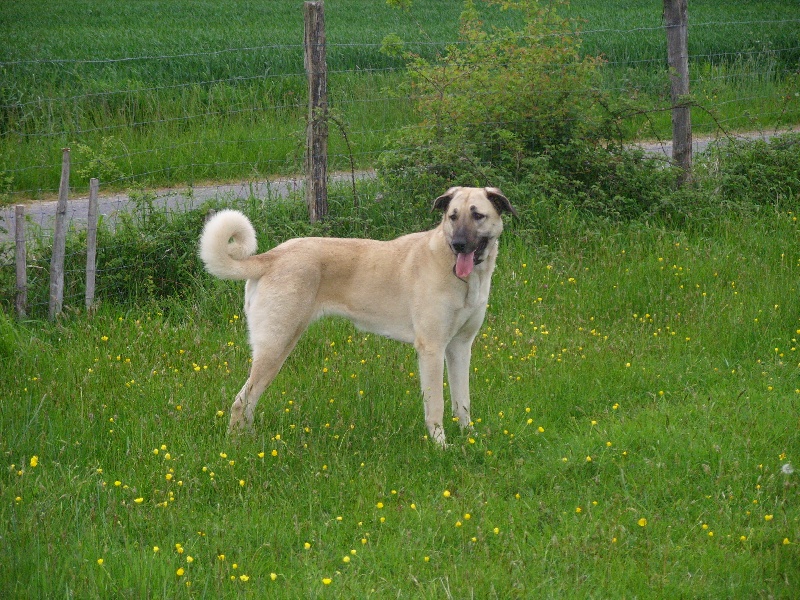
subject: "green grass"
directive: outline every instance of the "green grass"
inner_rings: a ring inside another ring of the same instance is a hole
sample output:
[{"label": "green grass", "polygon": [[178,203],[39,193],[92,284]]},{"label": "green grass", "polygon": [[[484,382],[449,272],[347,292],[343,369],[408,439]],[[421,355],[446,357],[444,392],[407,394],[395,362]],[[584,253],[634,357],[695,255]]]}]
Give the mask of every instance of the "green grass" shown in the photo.
[{"label": "green grass", "polygon": [[[306,84],[302,66],[302,11],[299,2],[139,2],[123,5],[113,2],[59,2],[40,0],[9,5],[0,17],[0,169],[2,202],[47,195],[58,189],[61,147],[73,147],[73,185],[84,190],[90,176],[99,176],[105,188],[194,184],[210,180],[257,178],[300,170],[302,163]],[[784,127],[798,123],[797,80],[791,76],[798,62],[797,21],[800,10],[774,0],[763,0],[730,7],[707,1],[692,3],[690,51],[696,58],[693,87],[699,107],[694,113],[697,132]],[[392,97],[401,79],[402,64],[380,53],[380,41],[394,32],[429,56],[442,48],[439,43],[455,40],[461,4],[418,0],[410,16],[374,1],[367,12],[360,1],[340,0],[326,3],[331,104],[344,128],[358,167],[372,167],[387,138],[400,127],[416,121],[409,101]],[[668,100],[660,1],[642,0],[608,11],[608,1],[579,0],[563,10],[585,22],[584,52],[603,55],[608,61],[603,84],[619,99],[636,99],[635,108],[622,119],[621,129],[626,138],[670,136]],[[343,131],[333,126],[331,143],[332,169],[350,167]],[[494,24],[513,23],[513,15],[489,10],[487,20]],[[786,20],[763,29],[762,20]],[[105,168],[93,168],[97,158],[105,159]]]},{"label": "green grass", "polygon": [[5,463],[0,475],[1,596],[6,597],[386,597],[622,597],[791,598],[800,584],[800,479],[782,468],[800,463],[798,351],[800,247],[796,214],[765,208],[740,217],[724,212],[709,227],[677,231],[640,223],[605,225],[581,220],[565,210],[550,214],[548,232],[528,232],[509,221],[485,325],[474,347],[472,383],[474,431],[467,435],[446,424],[452,447],[443,452],[425,438],[414,349],[359,332],[343,321],[325,320],[312,325],[259,406],[254,434],[231,438],[225,433],[228,407],[247,375],[249,353],[241,310],[242,286],[205,279],[189,298],[122,309],[108,305],[91,316],[79,313],[54,324],[0,322],[0,447]]}]

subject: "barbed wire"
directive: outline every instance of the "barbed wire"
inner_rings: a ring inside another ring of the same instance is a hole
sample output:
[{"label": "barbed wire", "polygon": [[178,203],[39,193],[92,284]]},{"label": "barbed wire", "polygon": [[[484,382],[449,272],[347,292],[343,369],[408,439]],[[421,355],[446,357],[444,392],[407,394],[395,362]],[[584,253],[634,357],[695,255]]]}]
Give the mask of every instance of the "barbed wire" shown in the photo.
[{"label": "barbed wire", "polygon": [[[198,52],[191,52],[172,54],[151,55],[88,59],[72,58],[54,58],[26,59],[6,61],[0,60],[0,67],[36,64],[78,64],[91,65],[156,60],[172,60],[184,58],[210,57],[233,53],[241,53],[280,49],[291,49],[302,53],[303,44],[270,44],[266,45],[234,47]],[[571,36],[576,33],[583,36],[590,36],[603,33],[628,34],[643,32],[663,32],[665,25],[627,28],[578,29],[572,33],[559,33],[545,34],[536,38]],[[771,20],[737,21],[710,21],[698,23],[689,22],[689,28],[736,26],[741,25],[761,25],[800,24],[800,19],[773,19]],[[372,48],[382,48],[383,42],[364,43],[346,42],[327,42],[326,46],[331,49],[359,47]],[[407,42],[408,45],[421,47],[432,46],[439,46],[443,47],[462,44],[461,40],[437,41],[414,40]]]}]

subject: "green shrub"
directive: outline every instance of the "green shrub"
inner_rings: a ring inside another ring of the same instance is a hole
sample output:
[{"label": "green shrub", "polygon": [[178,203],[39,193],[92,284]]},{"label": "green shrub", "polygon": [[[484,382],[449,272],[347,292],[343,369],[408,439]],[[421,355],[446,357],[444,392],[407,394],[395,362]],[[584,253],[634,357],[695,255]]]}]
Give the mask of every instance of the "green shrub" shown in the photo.
[{"label": "green shrub", "polygon": [[520,29],[496,28],[486,32],[473,2],[468,0],[462,17],[459,43],[447,47],[446,53],[433,62],[405,50],[397,39],[386,40],[386,51],[404,55],[422,125],[404,128],[379,159],[379,177],[385,189],[412,199],[428,198],[432,192],[454,185],[492,185],[515,190],[518,198],[551,198],[557,206],[568,204],[582,212],[612,218],[634,218],[650,211],[665,189],[671,187],[671,173],[641,152],[629,150],[614,140],[614,116],[608,100],[596,87],[600,59],[580,55],[578,30],[573,22],[559,17],[551,4],[541,5],[536,0],[484,0],[489,6],[519,12],[522,23]]},{"label": "green shrub", "polygon": [[698,166],[709,172],[706,178],[715,180],[721,200],[732,203],[752,203],[760,205],[773,205],[779,208],[797,208],[797,202],[800,197],[800,135],[788,134],[768,141],[758,140],[723,144],[709,153],[708,159]]}]

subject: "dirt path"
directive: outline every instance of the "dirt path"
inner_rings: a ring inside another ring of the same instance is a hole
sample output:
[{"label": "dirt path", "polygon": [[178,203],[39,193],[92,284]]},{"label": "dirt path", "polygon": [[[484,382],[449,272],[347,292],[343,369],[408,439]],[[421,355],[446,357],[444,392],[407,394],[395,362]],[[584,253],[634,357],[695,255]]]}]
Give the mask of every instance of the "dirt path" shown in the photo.
[{"label": "dirt path", "polygon": [[[155,194],[154,207],[168,211],[180,211],[195,208],[214,198],[245,199],[252,197],[267,199],[278,199],[287,198],[291,193],[302,190],[303,180],[298,178],[287,178],[267,181],[245,182],[233,184],[220,184],[212,186],[173,188],[148,191]],[[98,197],[98,217],[109,223],[114,223],[118,214],[132,211],[136,203],[126,192]],[[25,208],[26,220],[46,231],[53,231],[57,206],[57,200],[28,203]],[[87,195],[68,199],[67,208],[67,227],[81,228],[86,226],[89,200]],[[15,228],[15,210],[14,205],[0,209],[0,242],[13,241]],[[352,174],[335,174],[330,177],[333,182],[350,181]],[[370,171],[355,172],[356,180],[374,177],[374,172]]]},{"label": "dirt path", "polygon": [[[302,189],[303,178],[288,178],[268,181],[247,182],[232,184],[221,184],[213,186],[157,190],[154,206],[166,210],[184,210],[193,208],[215,198],[245,199],[251,197],[270,199],[286,198],[291,193]],[[119,193],[98,198],[98,214],[107,222],[113,223],[119,213],[130,211],[135,204],[127,193]],[[31,203],[26,206],[26,219],[46,231],[53,230],[57,201],[45,201]],[[67,209],[68,227],[85,227],[88,210],[88,197],[81,196],[69,200]],[[14,241],[15,213],[13,205],[0,209],[0,242]],[[657,142],[639,142],[639,146],[649,153],[661,156],[666,160],[671,159],[672,147],[671,141]],[[693,145],[693,153],[701,153],[711,145],[729,139],[717,137],[695,138]],[[748,133],[735,135],[735,139],[770,139],[775,133]],[[374,171],[356,172],[356,179],[366,179],[374,177]],[[351,174],[336,174],[330,178],[335,181],[349,181]]]}]

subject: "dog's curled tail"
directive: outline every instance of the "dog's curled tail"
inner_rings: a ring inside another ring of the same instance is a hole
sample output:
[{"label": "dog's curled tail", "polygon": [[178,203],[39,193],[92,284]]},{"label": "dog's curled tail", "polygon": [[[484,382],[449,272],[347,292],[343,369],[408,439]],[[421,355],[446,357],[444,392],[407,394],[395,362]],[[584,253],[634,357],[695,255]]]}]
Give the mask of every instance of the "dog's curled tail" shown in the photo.
[{"label": "dog's curled tail", "polygon": [[208,272],[222,279],[242,280],[260,277],[260,269],[258,263],[246,260],[257,251],[256,233],[249,219],[239,211],[227,209],[216,214],[205,225],[200,240],[199,254]]}]

